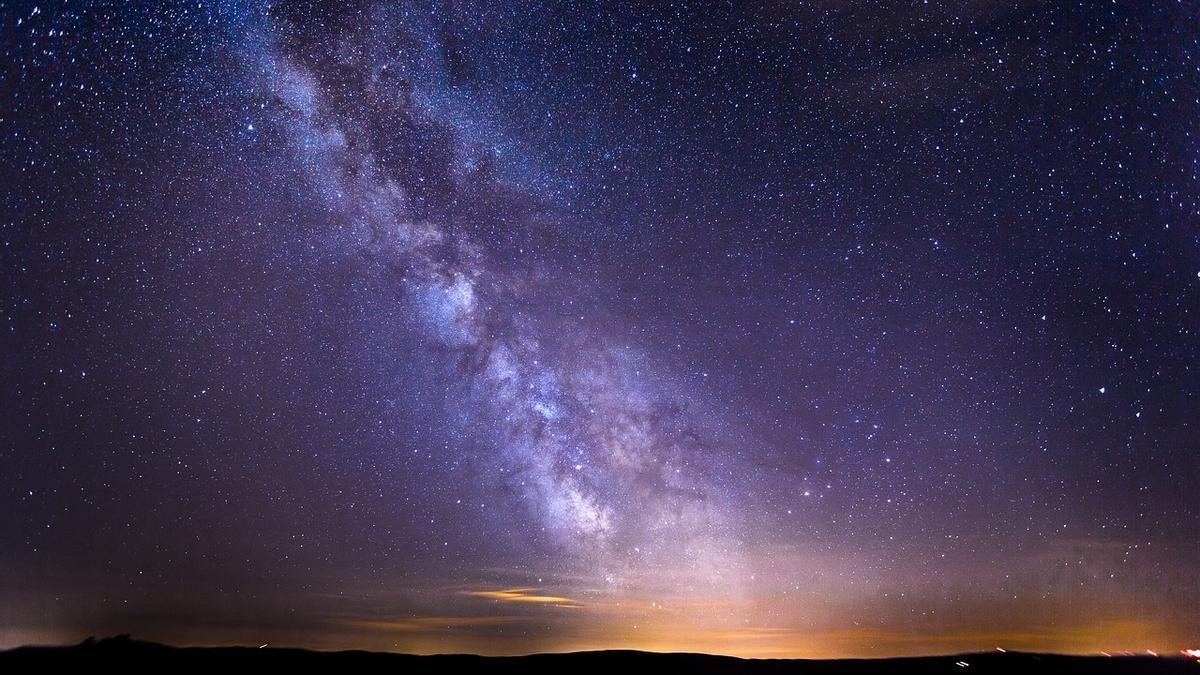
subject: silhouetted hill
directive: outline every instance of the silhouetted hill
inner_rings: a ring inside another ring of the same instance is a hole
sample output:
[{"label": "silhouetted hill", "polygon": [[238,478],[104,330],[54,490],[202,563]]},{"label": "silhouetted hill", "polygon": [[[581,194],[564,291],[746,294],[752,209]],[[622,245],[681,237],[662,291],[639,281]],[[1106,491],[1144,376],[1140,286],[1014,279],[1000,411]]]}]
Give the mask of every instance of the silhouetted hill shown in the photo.
[{"label": "silhouetted hill", "polygon": [[1077,656],[1000,652],[914,658],[822,660],[750,659],[687,653],[658,653],[620,650],[504,657],[451,654],[430,656],[358,651],[325,652],[297,649],[233,647],[205,648],[178,648],[121,637],[59,647],[22,647],[0,653],[0,673],[71,672],[101,668],[121,672],[133,669],[179,672],[267,669],[262,672],[295,672],[301,669],[335,669],[339,672],[440,673],[631,673],[636,672],[695,673],[904,674],[908,673],[939,674],[1000,673],[1026,675],[1042,673],[1120,674],[1127,673],[1200,674],[1200,665],[1181,657],[1127,656],[1123,657]]}]

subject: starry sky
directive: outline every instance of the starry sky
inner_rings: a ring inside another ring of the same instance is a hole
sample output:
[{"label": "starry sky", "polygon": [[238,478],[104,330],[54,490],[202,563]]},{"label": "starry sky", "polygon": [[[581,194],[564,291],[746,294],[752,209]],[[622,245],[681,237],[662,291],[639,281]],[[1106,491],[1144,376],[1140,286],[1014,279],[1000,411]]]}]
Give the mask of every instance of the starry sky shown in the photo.
[{"label": "starry sky", "polygon": [[498,654],[616,647],[765,656],[877,656],[1004,648],[1081,652],[1184,648],[1200,634],[1200,280],[1200,6],[1195,2],[892,1],[640,2],[323,1],[116,3],[39,1],[0,5],[0,647],[118,633],[182,644],[240,644]]}]

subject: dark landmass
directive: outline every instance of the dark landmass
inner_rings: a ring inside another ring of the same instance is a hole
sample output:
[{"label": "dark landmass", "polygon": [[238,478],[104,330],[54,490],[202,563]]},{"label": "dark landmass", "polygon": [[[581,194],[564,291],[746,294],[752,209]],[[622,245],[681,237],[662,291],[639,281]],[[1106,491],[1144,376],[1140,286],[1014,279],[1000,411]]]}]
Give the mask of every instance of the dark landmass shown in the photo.
[{"label": "dark landmass", "polygon": [[624,673],[633,672],[700,673],[898,674],[915,673],[1016,673],[1022,675],[1042,673],[1172,673],[1200,674],[1200,664],[1184,657],[1122,656],[1077,656],[1008,652],[996,652],[909,658],[817,660],[789,659],[753,659],[686,653],[661,653],[619,650],[498,657],[458,654],[423,656],[381,652],[352,651],[326,652],[284,648],[212,647],[182,648],[135,640],[123,636],[69,646],[28,646],[0,652],[0,672],[58,672],[58,668],[112,669],[116,672],[142,668],[165,672],[270,669],[273,673],[302,669],[335,670],[342,672],[444,673]]}]

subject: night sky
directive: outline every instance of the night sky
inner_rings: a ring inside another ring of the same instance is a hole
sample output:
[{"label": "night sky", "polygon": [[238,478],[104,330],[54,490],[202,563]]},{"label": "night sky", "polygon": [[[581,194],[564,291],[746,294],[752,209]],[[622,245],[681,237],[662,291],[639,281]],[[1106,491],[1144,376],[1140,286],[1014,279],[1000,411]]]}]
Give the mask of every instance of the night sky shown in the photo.
[{"label": "night sky", "polygon": [[1001,648],[1086,652],[1196,647],[1200,625],[1200,3],[1189,1],[541,2],[224,2],[216,3],[3,2],[0,23],[0,647],[122,633],[180,644],[238,644],[499,654],[614,647],[770,656],[875,656]]}]

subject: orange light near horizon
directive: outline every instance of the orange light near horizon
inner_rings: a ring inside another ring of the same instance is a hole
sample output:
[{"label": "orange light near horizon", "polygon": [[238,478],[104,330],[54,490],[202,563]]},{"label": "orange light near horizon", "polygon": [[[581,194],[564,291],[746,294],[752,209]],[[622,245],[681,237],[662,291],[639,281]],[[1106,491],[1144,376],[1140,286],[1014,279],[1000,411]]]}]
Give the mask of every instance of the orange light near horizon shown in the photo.
[{"label": "orange light near horizon", "polygon": [[560,607],[567,607],[574,608],[584,606],[581,602],[571,598],[558,596],[538,595],[534,593],[540,589],[532,588],[510,588],[512,589],[495,590],[461,591],[463,595],[486,598],[502,602],[512,602],[550,604]]}]

